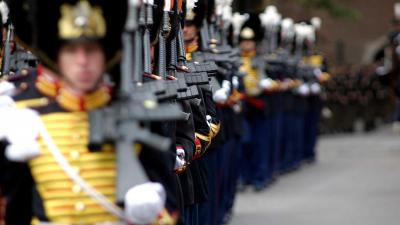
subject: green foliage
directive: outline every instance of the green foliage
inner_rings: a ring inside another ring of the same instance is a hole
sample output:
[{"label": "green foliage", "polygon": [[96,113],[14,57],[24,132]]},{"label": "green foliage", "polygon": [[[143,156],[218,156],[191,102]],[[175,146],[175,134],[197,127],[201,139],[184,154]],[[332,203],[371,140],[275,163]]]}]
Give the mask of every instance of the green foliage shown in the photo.
[{"label": "green foliage", "polygon": [[333,17],[351,19],[358,19],[360,16],[360,12],[355,9],[353,9],[339,3],[335,2],[335,0],[295,0],[296,2],[305,7],[312,8],[320,9],[328,11]]}]

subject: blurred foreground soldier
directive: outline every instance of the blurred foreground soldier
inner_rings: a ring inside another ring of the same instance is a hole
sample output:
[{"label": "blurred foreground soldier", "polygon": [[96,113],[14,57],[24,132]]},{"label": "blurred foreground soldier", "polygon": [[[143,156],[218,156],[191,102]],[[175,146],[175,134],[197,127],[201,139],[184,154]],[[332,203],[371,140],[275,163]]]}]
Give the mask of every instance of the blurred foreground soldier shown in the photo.
[{"label": "blurred foreground soldier", "polygon": [[[31,101],[29,106],[40,113],[40,117],[32,110],[19,110],[12,107],[2,108],[2,127],[0,134],[2,141],[2,159],[5,164],[5,193],[8,199],[6,220],[8,224],[29,225],[35,216],[34,223],[75,224],[150,224],[159,219],[164,224],[173,224],[172,220],[164,209],[166,194],[163,186],[158,183],[147,183],[133,187],[126,193],[124,202],[116,202],[116,155],[113,145],[105,144],[98,149],[89,149],[89,111],[107,106],[111,100],[111,90],[104,80],[104,73],[117,63],[121,45],[120,41],[123,27],[125,23],[127,4],[123,0],[117,4],[106,1],[73,0],[69,1],[41,1],[11,1],[10,7],[16,27],[17,36],[34,50],[46,67],[61,80],[59,89],[56,89],[56,98],[43,97],[38,101]],[[68,172],[60,162],[64,157],[65,163],[73,168]],[[125,205],[125,213],[120,210],[116,203]],[[62,154],[54,156],[54,149],[58,149]],[[30,26],[18,26],[25,23],[28,17]],[[72,177],[82,178],[79,184]],[[33,35],[24,32],[31,30]],[[33,43],[32,36],[36,38]]]}]

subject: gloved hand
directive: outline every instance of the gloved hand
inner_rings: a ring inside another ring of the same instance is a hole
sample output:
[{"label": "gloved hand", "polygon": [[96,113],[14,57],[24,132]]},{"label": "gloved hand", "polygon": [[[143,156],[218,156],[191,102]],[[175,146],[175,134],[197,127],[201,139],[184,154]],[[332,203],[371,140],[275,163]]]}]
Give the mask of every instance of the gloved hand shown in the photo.
[{"label": "gloved hand", "polygon": [[4,107],[7,108],[14,107],[15,105],[15,103],[13,99],[7,95],[0,95],[0,108]]},{"label": "gloved hand", "polygon": [[319,68],[315,68],[313,71],[315,77],[319,78],[322,74],[322,70]]},{"label": "gloved hand", "polygon": [[223,104],[222,103],[226,102],[229,96],[229,92],[224,88],[222,88],[218,90],[214,93],[213,98],[213,100],[217,103]]},{"label": "gloved hand", "polygon": [[229,94],[231,90],[231,83],[229,81],[225,80],[223,80],[222,83],[222,88],[219,89],[214,93],[213,98],[214,102],[221,104],[225,103],[228,100]]},{"label": "gloved hand", "polygon": [[274,83],[272,79],[268,78],[264,79],[263,78],[260,82],[259,86],[264,90],[272,90],[274,87]]},{"label": "gloved hand", "polygon": [[209,115],[206,115],[206,121],[209,127],[211,127],[212,119],[213,118]]},{"label": "gloved hand", "polygon": [[310,89],[308,85],[307,84],[303,84],[299,86],[297,90],[297,93],[302,96],[308,96],[310,92]]},{"label": "gloved hand", "polygon": [[181,147],[177,147],[176,152],[177,153],[176,158],[175,167],[175,171],[179,171],[185,169],[186,163],[185,156],[185,152],[183,148]]},{"label": "gloved hand", "polygon": [[5,155],[8,160],[18,162],[25,162],[31,159],[40,155],[40,147],[36,140],[39,135],[39,129],[41,121],[39,115],[35,111],[28,109],[18,109],[14,107],[2,107],[0,110],[0,139],[4,138],[11,144],[6,147]]},{"label": "gloved hand", "polygon": [[321,93],[321,86],[317,83],[313,83],[310,88],[310,90],[312,94],[317,95]]},{"label": "gloved hand", "polygon": [[240,84],[239,79],[239,77],[237,76],[233,76],[232,79],[232,84],[233,88],[237,90],[238,89]]},{"label": "gloved hand", "polygon": [[222,83],[222,88],[224,89],[229,93],[231,90],[231,82],[226,80],[223,80]]},{"label": "gloved hand", "polygon": [[144,184],[138,185],[130,189],[127,193],[125,197],[125,212],[126,216],[132,223],[137,224],[151,224],[155,221],[162,211],[164,207],[166,200],[166,194],[163,186],[159,183],[148,182]]},{"label": "gloved hand", "polygon": [[3,95],[11,96],[15,95],[16,91],[16,88],[14,84],[6,81],[2,81],[1,83],[0,81],[0,96]]}]

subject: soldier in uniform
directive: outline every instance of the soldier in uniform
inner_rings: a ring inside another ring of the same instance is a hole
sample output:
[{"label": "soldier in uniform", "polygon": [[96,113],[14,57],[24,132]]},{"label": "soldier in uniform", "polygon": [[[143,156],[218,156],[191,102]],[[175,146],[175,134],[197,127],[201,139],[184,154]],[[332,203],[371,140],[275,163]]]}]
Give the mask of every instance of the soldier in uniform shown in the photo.
[{"label": "soldier in uniform", "polygon": [[[57,92],[57,98],[44,97],[39,101],[31,101],[29,105],[40,113],[40,119],[31,111],[26,110],[20,111],[13,109],[8,123],[2,121],[7,129],[2,143],[4,151],[3,159],[6,163],[6,195],[17,197],[7,209],[7,224],[29,224],[34,216],[38,221],[62,224],[117,224],[120,216],[133,223],[151,223],[159,218],[165,224],[173,224],[172,220],[164,208],[165,194],[164,188],[159,183],[149,183],[135,187],[129,191],[125,199],[125,213],[117,213],[115,181],[115,153],[112,145],[103,145],[99,152],[88,148],[88,111],[106,106],[111,100],[110,88],[103,82],[103,76],[107,68],[116,63],[120,46],[120,38],[125,20],[127,6],[124,2],[118,3],[79,0],[58,2],[48,1],[33,2],[11,1],[11,12],[19,16],[12,19],[16,22],[16,32],[19,38],[32,48],[49,70],[62,81],[61,86],[55,89],[44,89]],[[82,190],[82,186],[71,181],[61,169],[51,154],[45,137],[41,134],[36,141],[41,124],[41,120],[44,124],[46,129],[69,163],[73,165],[73,171],[84,179],[108,200],[105,205]],[[30,15],[30,24],[34,35],[23,35],[25,27],[19,27],[18,18],[25,19],[26,14]],[[14,131],[9,127],[25,127],[30,125],[29,129]],[[139,210],[143,207],[150,207],[145,211]],[[31,36],[37,37],[33,43]],[[20,193],[15,196],[15,189]],[[111,16],[113,22],[111,26],[110,20]]]},{"label": "soldier in uniform", "polygon": [[[186,221],[186,224],[206,224],[202,222],[208,219],[209,215],[205,214],[205,205],[208,205],[215,200],[215,193],[214,182],[215,174],[212,167],[209,166],[213,164],[214,158],[209,155],[213,154],[208,151],[204,154],[204,150],[208,148],[212,138],[213,138],[217,135],[219,128],[219,123],[216,117],[215,106],[212,100],[212,94],[210,90],[201,89],[204,94],[203,103],[206,104],[205,111],[206,117],[208,114],[210,125],[210,130],[209,134],[201,133],[196,132],[196,138],[198,145],[196,148],[200,148],[203,155],[199,158],[200,155],[195,156],[198,158],[197,162],[205,173],[201,174],[197,173],[197,176],[202,175],[206,185],[205,187],[199,187],[201,186],[194,187],[198,193],[194,199],[192,205],[198,216],[192,214],[191,216],[197,216],[196,221]],[[185,44],[186,58],[188,62],[195,62],[195,54],[200,51],[201,51],[199,35],[200,29],[205,18],[207,2],[205,1],[197,1],[194,8],[193,7],[194,3],[189,1],[187,3],[183,34]],[[200,177],[197,177],[193,180],[199,180]],[[199,191],[203,191],[202,195]],[[189,219],[188,216],[184,217]]]},{"label": "soldier in uniform", "polygon": [[250,129],[250,143],[243,148],[241,167],[242,167],[242,175],[241,177],[243,184],[249,184],[259,191],[265,188],[270,181],[268,175],[269,171],[269,150],[266,141],[270,131],[266,121],[265,108],[271,106],[266,106],[262,87],[261,89],[260,83],[263,78],[259,68],[257,68],[256,60],[258,56],[257,47],[262,39],[261,31],[261,23],[257,14],[250,14],[249,18],[242,27],[239,38],[239,42],[243,64],[241,69],[246,75],[244,78],[244,84],[247,96],[246,107],[246,120]]},{"label": "soldier in uniform", "polygon": [[300,68],[307,68],[302,75],[304,80],[308,86],[309,90],[309,94],[307,97],[307,105],[304,116],[304,133],[302,138],[304,147],[299,155],[298,162],[304,160],[308,162],[314,162],[316,157],[316,153],[315,149],[318,135],[318,127],[322,105],[321,98],[322,84],[326,82],[329,78],[329,74],[327,72],[328,68],[327,63],[323,56],[315,51],[315,47],[317,39],[317,30],[320,29],[321,23],[319,18],[314,18],[308,23],[304,25],[308,27],[308,33],[306,33],[305,38],[302,43],[302,51],[301,55],[303,56],[299,65]]},{"label": "soldier in uniform", "polygon": [[[238,93],[232,85],[233,66],[229,59],[223,57],[223,53],[219,53],[219,48],[223,51],[231,51],[231,47],[226,44],[226,35],[221,32],[215,32],[226,29],[215,21],[220,21],[221,17],[215,14],[215,1],[201,1],[196,3],[197,7],[192,12],[188,11],[184,32],[187,54],[187,58],[201,63],[210,61],[214,63],[214,59],[209,58],[210,56],[215,57],[215,61],[220,68],[221,72],[211,79],[213,95],[210,90],[202,90],[208,97],[205,102],[212,105],[217,104],[217,110],[210,110],[214,108],[206,106],[206,112],[210,119],[211,137],[216,135],[215,129],[219,130],[219,120],[221,120],[221,130],[212,142],[204,155],[200,160],[204,160],[207,166],[208,174],[207,178],[208,184],[208,201],[200,206],[200,224],[220,224],[224,219],[225,215],[229,214],[233,204],[232,194],[234,196],[235,176],[235,160],[238,149],[236,144],[237,138],[242,129],[237,125],[241,124],[240,119],[234,109],[237,105]],[[236,95],[231,95],[231,93],[236,93]],[[211,101],[213,99],[215,103]]]}]

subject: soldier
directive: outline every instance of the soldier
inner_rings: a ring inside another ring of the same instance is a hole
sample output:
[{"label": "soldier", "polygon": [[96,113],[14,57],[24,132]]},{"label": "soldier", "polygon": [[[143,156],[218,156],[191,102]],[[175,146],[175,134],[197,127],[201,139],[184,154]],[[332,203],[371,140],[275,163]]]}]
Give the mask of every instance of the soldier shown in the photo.
[{"label": "soldier", "polygon": [[[193,54],[200,51],[199,35],[200,29],[205,18],[206,8],[207,5],[205,1],[197,1],[194,7],[194,2],[188,1],[187,3],[184,27],[183,32],[183,38],[185,43],[186,59],[190,62],[194,62]],[[203,199],[199,199],[200,195],[197,195],[197,200],[192,203],[197,205],[189,209],[192,213],[187,212],[187,213],[197,217],[195,221],[189,220],[190,216],[185,217],[190,221],[186,221],[186,224],[205,224],[201,222],[207,219],[203,209],[205,203],[215,199],[214,196],[215,191],[213,179],[215,174],[210,171],[209,165],[213,165],[213,160],[209,157],[210,153],[208,152],[199,159],[199,163],[207,172],[207,176],[202,177],[206,183],[205,189],[202,190],[208,193],[201,198]],[[209,98],[213,96],[210,91],[204,90],[207,96],[204,103],[207,103],[206,114],[209,115],[211,125],[217,129],[211,129],[209,135],[197,133],[196,135],[200,146],[196,146],[196,148],[201,147],[201,143],[208,145],[207,142],[210,142],[213,137],[217,134],[219,128],[218,120],[216,120],[216,113],[213,104],[215,103]],[[193,210],[197,211],[198,215],[194,215]],[[193,179],[200,179],[198,177]],[[201,187],[197,187],[198,190]]]},{"label": "soldier", "polygon": [[268,176],[269,158],[269,149],[267,147],[266,139],[268,136],[269,127],[267,125],[265,111],[266,106],[262,94],[264,93],[260,83],[263,78],[259,68],[256,67],[259,66],[255,63],[260,54],[257,50],[258,45],[262,39],[261,30],[261,23],[257,14],[250,14],[249,18],[242,27],[239,37],[239,42],[243,64],[241,70],[246,73],[244,80],[244,85],[246,89],[247,100],[246,109],[246,117],[250,130],[250,142],[248,146],[244,147],[242,157],[242,175],[241,177],[243,184],[248,184],[253,186],[258,191],[263,190],[270,181]]},{"label": "soldier", "polygon": [[303,52],[299,54],[303,56],[299,65],[300,70],[303,74],[302,75],[304,80],[308,86],[309,90],[309,94],[307,97],[307,106],[304,112],[304,130],[303,143],[304,147],[302,150],[298,159],[300,161],[304,159],[307,162],[314,162],[316,157],[316,153],[315,149],[318,135],[318,126],[320,118],[321,108],[322,110],[321,95],[322,89],[321,84],[326,82],[330,76],[327,72],[328,68],[326,60],[323,56],[316,52],[315,47],[317,39],[317,31],[321,26],[321,22],[319,18],[313,18],[310,22],[303,25],[307,28],[305,34],[304,38],[301,43]]},{"label": "soldier", "polygon": [[[220,224],[231,209],[233,200],[235,181],[235,162],[234,158],[237,158],[238,146],[235,144],[242,129],[240,128],[241,122],[234,109],[241,108],[237,105],[240,96],[232,84],[236,83],[232,79],[236,66],[235,61],[232,60],[235,54],[231,47],[227,45],[226,27],[221,25],[227,18],[222,18],[222,14],[215,14],[216,11],[221,13],[222,5],[215,6],[214,1],[201,1],[195,4],[198,6],[192,12],[188,12],[184,31],[185,41],[187,44],[187,58],[200,63],[217,63],[219,70],[215,77],[212,77],[211,86],[214,93],[212,96],[210,91],[202,91],[213,98],[217,106],[217,111],[209,111],[210,107],[206,107],[207,113],[211,122],[210,127],[213,134],[215,128],[219,129],[219,118],[221,121],[221,130],[218,135],[211,143],[203,158],[207,165],[208,173],[207,181],[208,179],[209,200],[200,206],[200,224]],[[210,97],[205,101],[214,104],[210,102]]]},{"label": "soldier", "polygon": [[[8,129],[4,134],[5,158],[7,162],[6,174],[8,178],[6,195],[12,196],[11,190],[18,190],[19,194],[7,211],[7,224],[30,224],[33,215],[40,221],[64,224],[87,224],[118,223],[119,216],[124,220],[140,224],[152,223],[158,217],[166,224],[173,223],[167,211],[163,210],[165,199],[165,190],[159,183],[149,183],[135,187],[128,192],[125,199],[125,214],[120,212],[116,205],[115,172],[115,153],[111,145],[103,145],[98,152],[88,148],[88,111],[104,107],[111,101],[110,88],[105,85],[103,76],[107,68],[117,62],[120,45],[120,38],[125,20],[127,5],[122,2],[118,4],[80,0],[78,1],[61,2],[41,1],[35,2],[11,1],[11,12],[19,16],[12,19],[16,22],[16,32],[20,39],[32,47],[48,69],[61,78],[62,82],[55,99],[48,98],[33,102],[30,106],[38,111],[51,137],[67,159],[75,173],[82,177],[104,197],[105,202],[93,197],[87,189],[82,189],[82,184],[73,183],[50,154],[48,142],[42,131],[38,141],[36,141],[41,125],[40,119],[30,111],[19,111],[12,109],[10,120],[4,127]],[[25,19],[28,14],[32,20],[29,28],[33,28],[36,42],[31,42],[30,36],[20,36],[26,27],[19,27],[18,18]],[[20,131],[12,132],[11,127],[24,127],[31,125],[24,133]],[[25,12],[22,5],[30,7],[29,12]],[[143,207],[148,207],[146,211],[138,210]],[[52,9],[46,13],[41,10]],[[111,16],[113,23],[112,27],[110,23]]]}]

